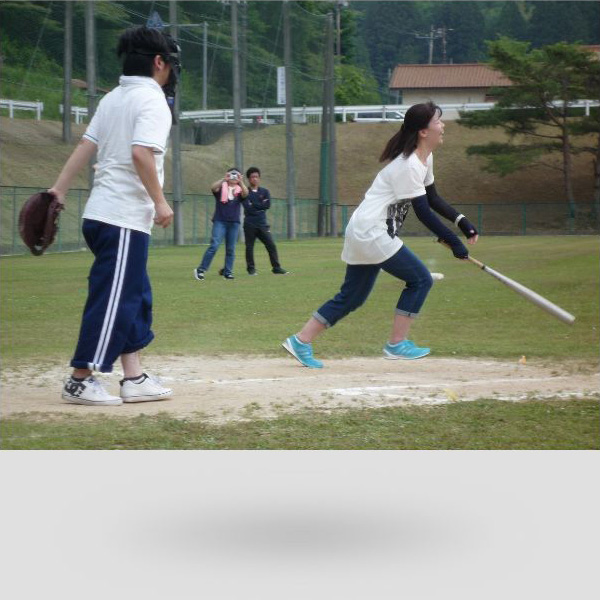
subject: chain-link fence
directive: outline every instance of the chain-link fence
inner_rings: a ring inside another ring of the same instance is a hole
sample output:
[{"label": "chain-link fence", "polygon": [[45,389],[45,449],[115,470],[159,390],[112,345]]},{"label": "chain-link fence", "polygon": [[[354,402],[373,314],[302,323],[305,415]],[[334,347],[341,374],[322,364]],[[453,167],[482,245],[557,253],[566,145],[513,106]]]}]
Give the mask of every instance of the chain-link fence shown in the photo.
[{"label": "chain-link fence", "polygon": [[[467,215],[484,235],[600,234],[600,220],[598,207],[592,204],[580,204],[575,212],[571,212],[565,203],[521,203],[517,204],[456,204],[456,209]],[[37,188],[2,186],[0,190],[0,255],[20,254],[28,252],[19,235],[18,228],[18,217],[22,206],[30,195],[41,190]],[[56,241],[48,252],[61,252],[85,249],[85,243],[81,231],[81,218],[88,195],[88,189],[75,189],[70,191],[67,201],[67,209],[61,214],[59,231]],[[213,196],[187,194],[182,204],[185,244],[205,244],[209,242],[215,203]],[[316,237],[318,230],[319,201],[315,199],[296,199],[296,238]],[[274,237],[280,240],[287,238],[287,202],[282,199],[273,199],[268,218]],[[154,228],[151,240],[153,246],[173,246],[173,229]],[[430,234],[417,219],[408,217],[402,232],[403,236],[426,235]],[[356,206],[337,205],[337,218],[340,236]],[[329,214],[329,206],[325,212]]]}]

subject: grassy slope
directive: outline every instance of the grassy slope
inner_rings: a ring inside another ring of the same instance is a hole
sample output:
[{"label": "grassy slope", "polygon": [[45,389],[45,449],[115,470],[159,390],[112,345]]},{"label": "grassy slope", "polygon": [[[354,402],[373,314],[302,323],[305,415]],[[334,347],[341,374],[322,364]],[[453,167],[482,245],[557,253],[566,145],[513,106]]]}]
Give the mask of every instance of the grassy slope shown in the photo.
[{"label": "grassy slope", "polygon": [[[424,259],[431,270],[445,272],[446,280],[435,284],[424,308],[423,317],[416,322],[412,334],[418,342],[433,348],[436,356],[479,357],[498,357],[516,360],[520,355],[558,359],[593,359],[597,356],[598,334],[599,279],[597,265],[598,241],[595,237],[567,237],[481,238],[474,255],[572,312],[578,318],[572,327],[557,321],[470,264],[454,260],[446,250],[428,239],[410,239],[407,244]],[[338,291],[345,269],[339,258],[342,241],[325,239],[278,243],[283,265],[294,273],[287,278],[270,275],[265,249],[257,248],[258,277],[246,277],[238,255],[238,279],[228,283],[215,275],[225,252],[221,247],[205,282],[194,281],[192,271],[205,248],[192,246],[152,250],[149,266],[155,295],[154,329],[158,339],[147,350],[152,353],[193,355],[245,353],[275,355],[280,354],[279,341],[297,330],[318,306]],[[76,338],[87,285],[86,276],[91,260],[89,252],[58,255],[7,257],[1,259],[1,352],[4,364],[16,366],[22,360],[68,360]],[[316,343],[319,356],[378,356],[387,334],[401,285],[383,272],[366,306],[349,316]]]},{"label": "grassy slope", "polygon": [[[482,171],[483,160],[475,158],[468,158],[465,153],[466,146],[503,139],[498,131],[473,131],[460,127],[454,122],[447,122],[445,144],[436,154],[435,171],[441,193],[450,200],[463,203],[563,202],[562,181],[559,172],[538,167],[503,178]],[[43,187],[51,185],[71,149],[61,143],[61,122],[44,120],[40,122],[0,117],[0,140],[3,150],[0,156],[1,185],[36,186]],[[397,129],[397,125],[381,124],[337,124],[339,203],[353,205],[359,202],[380,167],[377,159],[386,142]],[[258,130],[246,130],[244,136],[244,166],[257,165],[263,170],[264,181],[275,197],[286,197],[285,126],[272,126]],[[183,146],[184,193],[206,194],[209,186],[233,161],[233,134],[228,134],[211,146]],[[295,158],[297,198],[318,198],[320,142],[320,125],[295,126]],[[589,202],[592,192],[592,158],[586,154],[575,157],[575,193],[578,200]],[[87,179],[85,173],[75,182],[74,187],[87,187]],[[166,189],[170,190],[170,161],[167,161]],[[84,132],[84,126],[74,127],[74,140]]]}]

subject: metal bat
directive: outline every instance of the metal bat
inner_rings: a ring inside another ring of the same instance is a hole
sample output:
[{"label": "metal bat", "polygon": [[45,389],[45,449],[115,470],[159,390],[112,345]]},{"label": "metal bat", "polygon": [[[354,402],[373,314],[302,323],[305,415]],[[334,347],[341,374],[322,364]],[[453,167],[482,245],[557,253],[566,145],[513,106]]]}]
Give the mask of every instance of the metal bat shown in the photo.
[{"label": "metal bat", "polygon": [[[516,292],[528,300],[560,320],[568,324],[572,324],[575,320],[575,316],[528,288],[493,269],[487,266],[478,260],[469,255],[468,260],[490,275],[497,279]],[[437,240],[444,245],[449,246],[441,240]]]},{"label": "metal bat", "polygon": [[572,324],[575,320],[575,316],[523,285],[517,282],[489,267],[469,255],[468,260],[472,263],[476,265],[484,271],[494,277],[519,294],[560,320],[568,324]]}]

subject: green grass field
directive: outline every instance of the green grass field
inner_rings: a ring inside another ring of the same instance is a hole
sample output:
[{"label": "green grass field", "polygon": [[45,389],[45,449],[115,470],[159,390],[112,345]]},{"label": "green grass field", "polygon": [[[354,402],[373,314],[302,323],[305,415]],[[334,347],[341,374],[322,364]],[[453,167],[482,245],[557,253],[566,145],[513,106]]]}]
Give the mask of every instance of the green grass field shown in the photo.
[{"label": "green grass field", "polygon": [[[353,448],[374,447],[397,448],[598,448],[600,442],[597,430],[598,404],[596,400],[540,402],[534,400],[517,405],[486,401],[479,407],[489,420],[481,424],[475,417],[477,403],[458,404],[441,409],[397,408],[360,411],[361,416],[308,413],[259,422],[229,424],[222,427],[194,424],[165,416],[130,420],[66,418],[47,420],[39,415],[4,418],[2,447],[63,448],[191,448]],[[483,237],[472,254],[575,314],[578,320],[570,327],[556,320],[471,265],[452,258],[449,252],[428,238],[409,238],[406,243],[425,261],[430,270],[445,273],[446,279],[435,284],[411,336],[420,344],[431,346],[436,356],[491,358],[516,360],[519,356],[579,364],[588,369],[597,363],[599,290],[598,241],[596,237]],[[147,352],[156,355],[280,355],[279,341],[297,330],[316,308],[337,291],[344,275],[340,238],[278,243],[283,265],[293,273],[286,277],[271,276],[263,247],[257,247],[259,277],[246,277],[239,246],[235,281],[225,281],[215,274],[224,257],[221,248],[205,281],[197,282],[191,274],[205,247],[160,248],[151,251],[150,268],[155,298],[155,340]],[[76,339],[92,255],[84,252],[39,257],[26,256],[1,258],[1,352],[4,369],[18,370],[19,365],[64,362],[66,367]],[[401,285],[383,272],[367,304],[324,335],[318,342],[319,357],[378,356],[388,332]],[[389,434],[392,423],[408,418],[406,437]],[[60,429],[72,432],[61,443]]]},{"label": "green grass field", "polygon": [[156,416],[143,415],[127,419],[92,416],[86,417],[61,416],[46,420],[37,415],[7,419],[2,425],[3,449],[229,449],[234,450],[291,449],[332,450],[363,449],[392,450],[396,449],[427,450],[525,449],[550,450],[600,449],[598,429],[599,405],[595,400],[537,401],[510,403],[483,400],[474,402],[427,408],[418,407],[348,410],[326,415],[314,410],[267,420],[259,419],[216,426],[194,419],[182,419],[163,414]]},{"label": "green grass field", "polygon": [[[484,237],[472,251],[473,255],[573,313],[578,318],[572,328],[557,321],[469,263],[459,261],[429,238],[409,238],[407,244],[425,261],[430,270],[445,273],[446,279],[434,286],[421,315],[413,327],[413,337],[421,344],[432,346],[437,356],[513,358],[517,356],[594,359],[598,352],[598,311],[599,301],[598,240],[594,237]],[[235,281],[226,282],[215,274],[224,259],[221,247],[205,282],[194,281],[192,271],[202,256],[205,246],[156,249],[151,252],[149,267],[154,293],[155,342],[148,348],[149,353],[194,355],[243,353],[273,355],[279,353],[278,342],[298,329],[315,309],[337,292],[345,274],[340,257],[342,239],[320,239],[306,241],[278,242],[282,263],[293,274],[283,277],[271,276],[263,246],[257,246],[259,277],[246,276],[239,247]],[[5,366],[51,357],[69,360],[79,328],[79,318],[85,301],[91,253],[83,252],[36,257],[30,256],[0,258],[2,335],[0,349]],[[389,275],[382,273],[367,304],[335,327],[319,341],[320,354],[330,357],[379,355],[382,340],[386,338],[401,285]]]}]

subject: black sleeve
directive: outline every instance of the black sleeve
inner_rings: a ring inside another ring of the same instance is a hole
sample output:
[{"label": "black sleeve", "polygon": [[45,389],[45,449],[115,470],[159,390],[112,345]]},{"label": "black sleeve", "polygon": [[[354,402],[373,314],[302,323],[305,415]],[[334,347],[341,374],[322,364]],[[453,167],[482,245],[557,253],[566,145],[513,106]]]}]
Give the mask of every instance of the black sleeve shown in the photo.
[{"label": "black sleeve", "polygon": [[438,195],[435,185],[433,183],[425,188],[428,201],[431,208],[441,216],[454,223],[460,213],[446,202],[442,197]]},{"label": "black sleeve", "polygon": [[458,258],[465,258],[469,255],[466,248],[455,234],[445,226],[431,210],[427,195],[423,195],[413,199],[412,204],[415,213],[421,222],[440,239],[447,243],[452,249],[454,256]]},{"label": "black sleeve", "polygon": [[269,209],[271,205],[271,201],[270,192],[268,189],[265,189],[266,200],[263,205],[262,208],[265,210]]},{"label": "black sleeve", "polygon": [[433,183],[425,188],[429,204],[437,213],[454,223],[458,226],[467,238],[470,238],[478,234],[478,232],[472,223],[463,215],[462,215],[439,196]]}]

